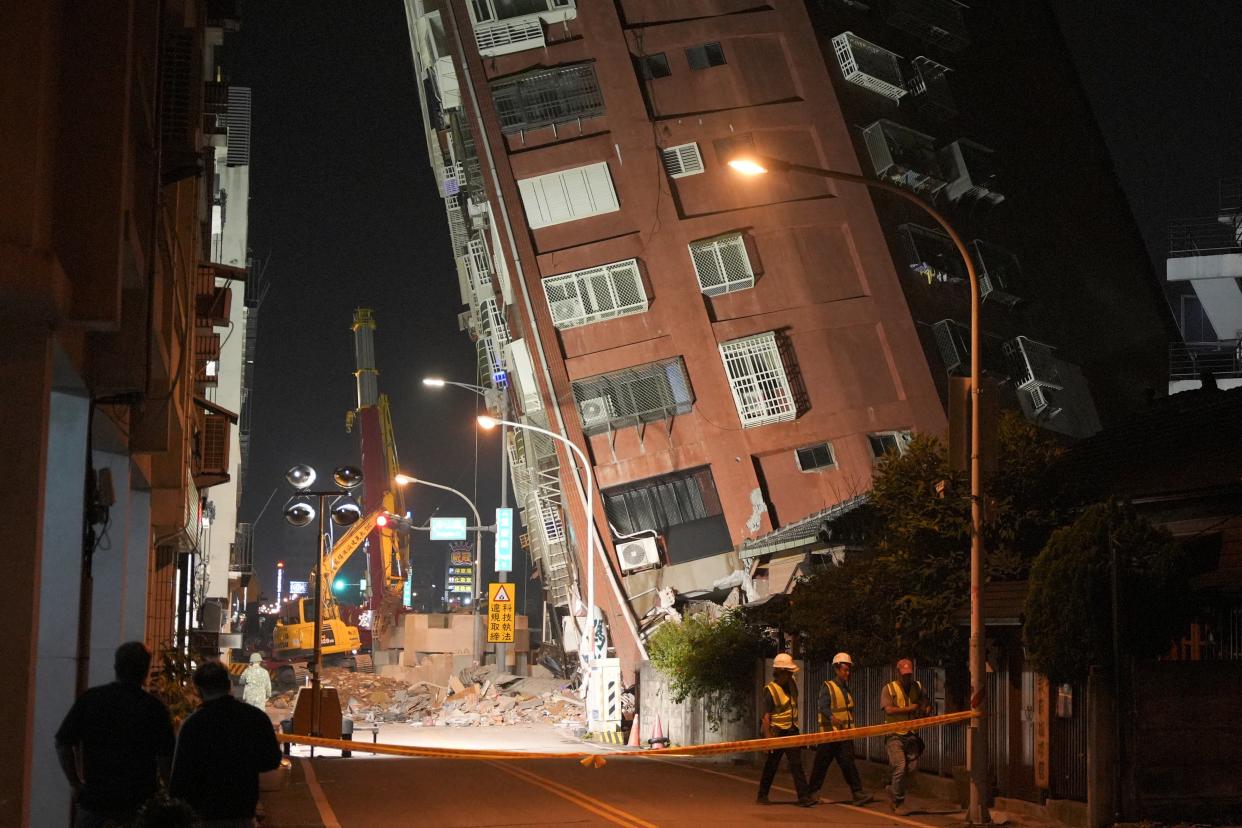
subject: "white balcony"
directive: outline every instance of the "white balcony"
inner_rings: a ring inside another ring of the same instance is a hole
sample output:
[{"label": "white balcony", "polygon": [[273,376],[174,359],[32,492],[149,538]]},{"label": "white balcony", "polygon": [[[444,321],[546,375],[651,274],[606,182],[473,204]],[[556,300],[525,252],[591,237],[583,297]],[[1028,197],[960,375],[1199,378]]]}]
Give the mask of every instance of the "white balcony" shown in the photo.
[{"label": "white balcony", "polygon": [[844,80],[894,101],[898,101],[908,93],[904,85],[897,55],[849,32],[845,32],[833,38],[832,43]]},{"label": "white balcony", "polygon": [[1019,336],[1004,343],[1003,350],[1009,365],[1011,375],[1017,388],[1023,390],[1038,386],[1048,389],[1061,390],[1063,385],[1060,373],[1059,361],[1054,355],[1054,347],[1023,336]]},{"label": "white balcony", "polygon": [[930,136],[882,118],[863,129],[863,136],[875,175],[879,178],[930,198],[944,188],[946,184],[936,152],[934,139]]},{"label": "white balcony", "polygon": [[481,56],[495,56],[544,47],[546,43],[542,21],[536,14],[528,17],[477,24],[475,28],[476,44]]},{"label": "white balcony", "polygon": [[1020,302],[1021,272],[1019,261],[1013,253],[998,246],[977,239],[970,243],[978,271],[980,298],[1012,307]]}]

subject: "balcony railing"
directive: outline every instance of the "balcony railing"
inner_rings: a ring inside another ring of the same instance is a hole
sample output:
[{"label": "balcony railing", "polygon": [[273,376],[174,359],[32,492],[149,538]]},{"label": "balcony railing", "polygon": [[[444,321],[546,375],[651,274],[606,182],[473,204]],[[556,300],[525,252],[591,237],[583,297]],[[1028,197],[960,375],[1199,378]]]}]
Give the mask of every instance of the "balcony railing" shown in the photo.
[{"label": "balcony railing", "polygon": [[924,41],[955,52],[969,46],[969,39],[963,15],[963,5],[955,0],[893,0],[888,20],[889,24],[913,35]]},{"label": "balcony railing", "polygon": [[1225,214],[1221,216],[1178,220],[1170,223],[1169,238],[1169,253],[1172,257],[1242,252],[1242,214]]},{"label": "balcony railing", "polygon": [[832,43],[844,80],[895,101],[899,100],[908,93],[904,85],[897,55],[850,32],[845,32],[834,37]]},{"label": "balcony railing", "polygon": [[1171,380],[1190,380],[1199,379],[1205,374],[1209,373],[1217,379],[1242,379],[1242,340],[1224,340],[1216,342],[1204,342],[1176,343],[1170,346],[1169,357],[1169,372]]},{"label": "balcony railing", "polygon": [[930,198],[940,191],[946,185],[935,149],[935,140],[930,136],[885,119],[880,119],[863,129],[863,137],[875,174],[879,178]]},{"label": "balcony railing", "polygon": [[249,523],[238,523],[236,527],[235,540],[230,550],[230,572],[248,573],[253,571],[252,554],[253,526]]},{"label": "balcony railing", "polygon": [[965,198],[982,200],[995,204],[1004,200],[1004,196],[994,190],[996,176],[992,159],[992,150],[966,139],[959,139],[941,149],[939,155],[944,178],[948,181],[943,193],[953,202]]},{"label": "balcony railing", "polygon": [[1003,348],[1016,388],[1023,389],[1037,386],[1058,390],[1063,388],[1058,362],[1053,353],[1053,347],[1024,336],[1018,336],[1004,344]]}]

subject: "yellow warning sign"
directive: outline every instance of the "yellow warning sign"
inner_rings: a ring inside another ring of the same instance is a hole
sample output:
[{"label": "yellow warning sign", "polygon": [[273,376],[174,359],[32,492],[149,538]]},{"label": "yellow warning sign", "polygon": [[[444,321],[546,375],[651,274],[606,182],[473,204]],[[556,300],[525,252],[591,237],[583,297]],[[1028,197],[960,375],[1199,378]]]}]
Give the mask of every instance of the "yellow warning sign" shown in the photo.
[{"label": "yellow warning sign", "polygon": [[513,596],[513,585],[509,583],[489,583],[489,600],[487,618],[487,643],[514,643],[516,611]]}]

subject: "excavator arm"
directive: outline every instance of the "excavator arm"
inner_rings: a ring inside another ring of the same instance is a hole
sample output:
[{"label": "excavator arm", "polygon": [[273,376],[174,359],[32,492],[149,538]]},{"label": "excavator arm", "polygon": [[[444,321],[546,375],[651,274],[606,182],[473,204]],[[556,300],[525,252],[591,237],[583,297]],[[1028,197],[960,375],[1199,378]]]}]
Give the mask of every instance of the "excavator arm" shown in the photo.
[{"label": "excavator arm", "polygon": [[389,511],[385,506],[370,512],[351,526],[336,542],[322,560],[323,582],[326,586],[322,600],[326,608],[331,603],[331,586],[337,574],[349,559],[362,545],[368,536],[375,528],[379,517]]}]

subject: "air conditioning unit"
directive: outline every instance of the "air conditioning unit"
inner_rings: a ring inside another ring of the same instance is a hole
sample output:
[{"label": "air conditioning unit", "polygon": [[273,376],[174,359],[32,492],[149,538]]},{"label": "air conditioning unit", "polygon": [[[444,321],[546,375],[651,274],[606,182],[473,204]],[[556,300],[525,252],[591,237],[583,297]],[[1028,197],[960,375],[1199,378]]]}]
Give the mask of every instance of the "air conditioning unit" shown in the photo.
[{"label": "air conditioning unit", "polygon": [[608,424],[614,417],[615,411],[610,398],[605,396],[583,400],[578,406],[584,427],[588,428]]},{"label": "air conditioning unit", "polygon": [[623,573],[627,573],[660,565],[660,556],[656,537],[645,537],[643,538],[619,540],[615,542],[620,565]]},{"label": "air conditioning unit", "polygon": [[550,301],[550,309],[552,314],[554,325],[567,325],[580,323],[585,315],[585,311],[581,299],[576,297]]}]

